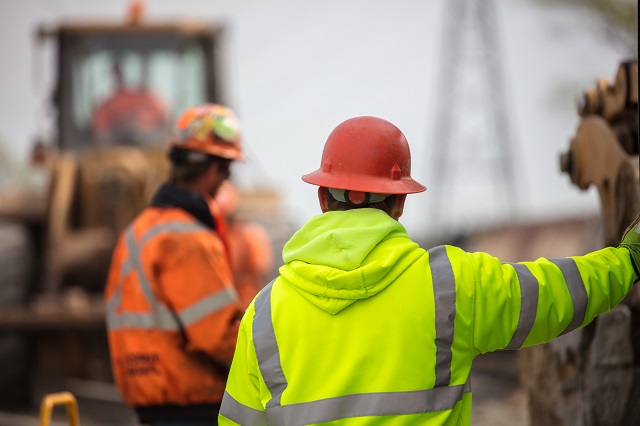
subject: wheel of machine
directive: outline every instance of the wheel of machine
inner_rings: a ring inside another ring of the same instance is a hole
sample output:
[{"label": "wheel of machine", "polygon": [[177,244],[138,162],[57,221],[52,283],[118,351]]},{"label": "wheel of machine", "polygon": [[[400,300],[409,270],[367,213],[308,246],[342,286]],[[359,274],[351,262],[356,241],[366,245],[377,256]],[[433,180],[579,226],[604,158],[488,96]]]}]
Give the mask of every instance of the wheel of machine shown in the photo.
[{"label": "wheel of machine", "polygon": [[[0,312],[5,308],[25,305],[29,286],[30,274],[33,261],[33,252],[27,229],[20,224],[0,222]],[[29,396],[28,364],[27,341],[16,332],[0,331],[0,386],[0,405],[13,405],[28,402]]]}]

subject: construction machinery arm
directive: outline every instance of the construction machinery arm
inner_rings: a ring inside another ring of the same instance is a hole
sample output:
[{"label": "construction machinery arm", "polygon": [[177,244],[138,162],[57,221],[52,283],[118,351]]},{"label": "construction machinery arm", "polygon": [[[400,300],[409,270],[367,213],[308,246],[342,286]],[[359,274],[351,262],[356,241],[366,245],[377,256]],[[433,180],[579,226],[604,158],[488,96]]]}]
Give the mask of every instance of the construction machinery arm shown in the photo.
[{"label": "construction machinery arm", "polygon": [[632,222],[640,210],[640,196],[638,150],[638,85],[637,60],[624,62],[620,65],[613,84],[600,79],[595,88],[586,91],[578,105],[578,113],[582,118],[575,135],[570,144],[569,151],[561,155],[560,162],[561,170],[570,175],[572,183],[583,191],[593,185],[597,188],[599,194],[604,233],[604,246],[616,246],[628,224]]},{"label": "construction machinery arm", "polygon": [[[563,425],[585,425],[640,424],[640,407],[637,403],[640,393],[640,315],[640,286],[635,286],[618,306],[586,326],[558,338],[548,344],[529,348],[519,352],[521,377],[528,393],[529,405],[530,426]],[[600,199],[603,235],[602,244],[606,246],[618,246],[625,230],[640,211],[640,194],[638,154],[638,91],[637,60],[621,63],[612,84],[603,79],[598,80],[595,87],[585,92],[578,104],[578,113],[581,120],[567,152],[560,156],[560,169],[569,175],[573,184],[583,191],[595,185]]]}]

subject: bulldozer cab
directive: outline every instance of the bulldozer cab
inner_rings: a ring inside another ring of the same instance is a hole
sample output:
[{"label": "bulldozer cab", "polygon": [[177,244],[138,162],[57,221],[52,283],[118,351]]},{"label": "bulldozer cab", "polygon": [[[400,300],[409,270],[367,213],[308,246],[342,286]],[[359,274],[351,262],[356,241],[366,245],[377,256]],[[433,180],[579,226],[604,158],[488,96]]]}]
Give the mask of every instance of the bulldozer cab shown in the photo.
[{"label": "bulldozer cab", "polygon": [[55,142],[45,149],[44,160],[50,171],[51,182],[47,197],[43,259],[45,264],[44,293],[55,293],[62,287],[77,286],[99,294],[105,281],[111,250],[119,233],[145,207],[154,191],[168,176],[167,146],[172,124],[182,111],[195,104],[220,101],[217,46],[222,32],[220,27],[198,22],[146,22],[137,14],[131,14],[125,22],[96,22],[66,23],[53,28],[41,28],[38,32],[39,40],[53,42],[57,52],[57,72],[53,102],[57,113]]},{"label": "bulldozer cab", "polygon": [[58,50],[58,69],[54,103],[57,110],[57,146],[62,150],[78,150],[93,146],[130,145],[143,147],[152,146],[164,146],[169,126],[179,113],[191,105],[219,100],[219,93],[215,52],[220,29],[197,23],[173,24],[147,24],[138,20],[122,23],[66,24],[51,30],[43,29],[38,33],[41,39],[53,40]]}]

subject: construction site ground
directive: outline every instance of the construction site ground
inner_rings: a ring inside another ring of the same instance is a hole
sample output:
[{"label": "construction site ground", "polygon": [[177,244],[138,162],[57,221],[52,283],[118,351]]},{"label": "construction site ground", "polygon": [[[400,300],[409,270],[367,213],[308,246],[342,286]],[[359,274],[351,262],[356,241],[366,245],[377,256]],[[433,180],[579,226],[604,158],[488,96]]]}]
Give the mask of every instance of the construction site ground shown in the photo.
[{"label": "construction site ground", "polygon": [[[528,426],[526,396],[518,381],[515,352],[500,352],[481,356],[474,363],[471,379],[473,396],[472,426]],[[50,392],[71,391],[77,399],[79,408],[81,426],[137,426],[134,413],[123,404],[115,387],[110,383],[74,380],[46,380],[42,379],[37,382],[35,400]],[[34,426],[38,424],[39,407],[0,410],[0,426]],[[64,407],[60,406],[54,410],[51,426],[69,426]]]}]

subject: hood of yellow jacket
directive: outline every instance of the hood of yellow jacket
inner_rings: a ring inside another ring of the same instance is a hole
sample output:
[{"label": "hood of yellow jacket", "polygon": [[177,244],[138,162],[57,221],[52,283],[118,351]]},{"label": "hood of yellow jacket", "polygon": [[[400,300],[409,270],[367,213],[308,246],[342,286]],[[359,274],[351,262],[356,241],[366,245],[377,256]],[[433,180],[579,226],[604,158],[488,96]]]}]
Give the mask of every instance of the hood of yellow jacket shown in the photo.
[{"label": "hood of yellow jacket", "polygon": [[367,208],[353,210],[329,212],[313,217],[288,241],[283,250],[283,259],[285,263],[280,269],[281,276],[311,303],[329,313],[336,314],[358,300],[375,296],[391,284],[419,257],[425,253],[416,244],[410,240],[404,226],[380,210]]}]

